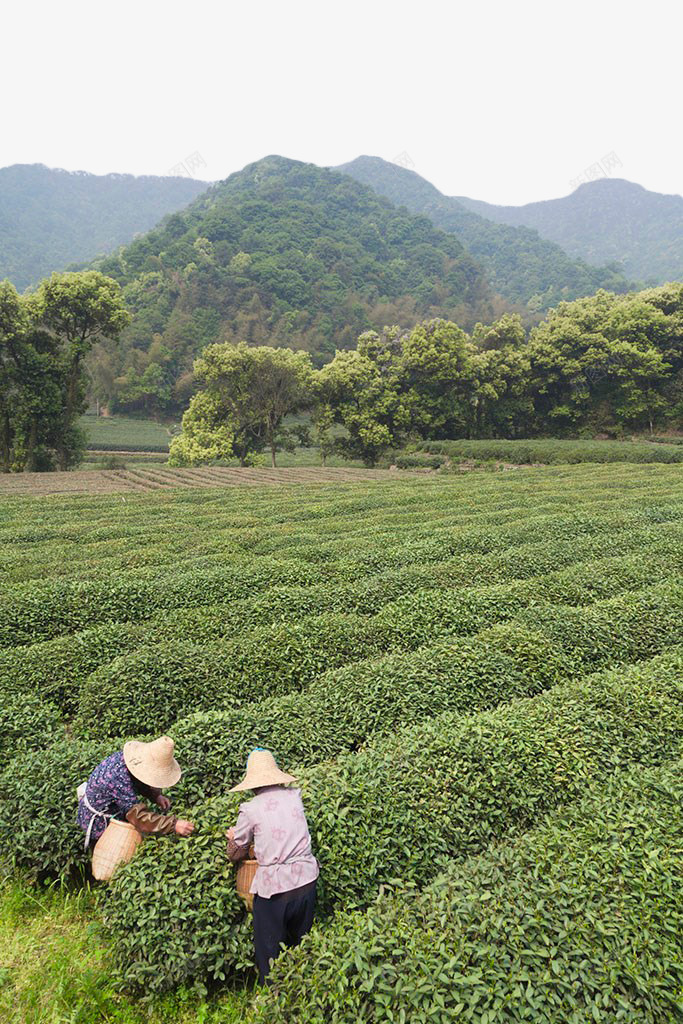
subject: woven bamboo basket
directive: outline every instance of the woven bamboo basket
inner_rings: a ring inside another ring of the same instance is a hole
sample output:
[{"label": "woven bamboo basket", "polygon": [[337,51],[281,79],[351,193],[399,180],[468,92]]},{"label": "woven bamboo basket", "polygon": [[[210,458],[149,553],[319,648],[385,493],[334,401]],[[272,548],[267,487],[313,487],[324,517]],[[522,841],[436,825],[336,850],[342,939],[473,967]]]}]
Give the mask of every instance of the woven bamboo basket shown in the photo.
[{"label": "woven bamboo basket", "polygon": [[255,857],[255,853],[253,845],[249,849],[248,857],[238,862],[236,877],[236,889],[248,912],[253,912],[253,894],[249,891],[259,865]]},{"label": "woven bamboo basket", "polygon": [[110,880],[118,864],[130,861],[143,838],[140,832],[128,822],[112,819],[94,847],[92,862],[92,871],[94,878],[104,881]]}]

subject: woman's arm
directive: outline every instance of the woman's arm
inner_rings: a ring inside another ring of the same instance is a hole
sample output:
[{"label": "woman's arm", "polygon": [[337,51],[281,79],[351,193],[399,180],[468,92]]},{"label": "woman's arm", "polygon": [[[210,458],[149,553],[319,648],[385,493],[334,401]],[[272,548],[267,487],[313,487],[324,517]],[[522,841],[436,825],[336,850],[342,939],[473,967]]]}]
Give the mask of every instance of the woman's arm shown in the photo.
[{"label": "woman's arm", "polygon": [[250,846],[253,840],[253,827],[244,811],[241,809],[237,820],[236,827],[227,829],[226,836],[228,840],[227,849],[227,854],[230,861],[236,862],[245,858],[248,854]]},{"label": "woman's arm", "polygon": [[126,813],[126,820],[142,833],[160,835],[166,835],[174,832],[177,820],[176,816],[159,814],[150,810],[142,803],[138,803]]}]

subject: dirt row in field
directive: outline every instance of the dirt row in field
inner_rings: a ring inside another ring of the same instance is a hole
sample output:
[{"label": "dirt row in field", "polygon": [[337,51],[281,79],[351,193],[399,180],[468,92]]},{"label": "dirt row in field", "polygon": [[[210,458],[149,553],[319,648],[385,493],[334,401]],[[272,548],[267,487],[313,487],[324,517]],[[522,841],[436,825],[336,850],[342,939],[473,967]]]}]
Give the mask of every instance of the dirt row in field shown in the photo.
[{"label": "dirt row in field", "polygon": [[[238,468],[208,467],[193,469],[170,469],[156,466],[152,468],[142,466],[123,470],[103,470],[44,473],[29,473],[0,475],[0,495],[101,494],[123,492],[148,492],[159,489],[178,488],[199,488],[265,485],[312,484],[387,480],[396,479],[397,473],[385,470],[307,467],[275,468]],[[401,471],[400,476],[409,476],[413,474]]]}]

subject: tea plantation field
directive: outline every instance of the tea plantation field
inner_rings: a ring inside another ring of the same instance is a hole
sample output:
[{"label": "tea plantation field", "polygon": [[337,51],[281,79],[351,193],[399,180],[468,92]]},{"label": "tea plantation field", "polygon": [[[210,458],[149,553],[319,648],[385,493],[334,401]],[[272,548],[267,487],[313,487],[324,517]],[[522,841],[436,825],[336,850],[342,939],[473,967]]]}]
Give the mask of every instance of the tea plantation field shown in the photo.
[{"label": "tea plantation field", "polygon": [[[157,1019],[183,1018],[178,995],[194,1001],[191,1020],[260,1022],[552,1022],[683,1022],[683,579],[683,469],[679,465],[614,463],[534,468],[519,473],[347,480],[271,487],[178,489],[82,496],[4,496],[0,500],[0,858],[7,884],[59,917],[44,886],[60,884],[100,953],[99,967],[75,957],[68,977],[82,995],[66,997],[62,1017],[35,1011],[35,1021],[139,1020],[175,1003]],[[317,926],[300,948],[279,958],[270,991],[253,994],[251,924],[236,894],[223,838],[240,802],[228,789],[240,778],[247,755],[256,746],[268,747],[301,782],[321,878]],[[198,824],[191,839],[148,839],[107,889],[85,893],[83,839],[75,820],[75,789],[96,763],[130,737],[151,738],[163,732],[173,735],[185,774],[172,794],[175,808]],[[15,952],[0,975],[0,1009],[26,1001]],[[93,996],[104,967],[126,996]]]}]

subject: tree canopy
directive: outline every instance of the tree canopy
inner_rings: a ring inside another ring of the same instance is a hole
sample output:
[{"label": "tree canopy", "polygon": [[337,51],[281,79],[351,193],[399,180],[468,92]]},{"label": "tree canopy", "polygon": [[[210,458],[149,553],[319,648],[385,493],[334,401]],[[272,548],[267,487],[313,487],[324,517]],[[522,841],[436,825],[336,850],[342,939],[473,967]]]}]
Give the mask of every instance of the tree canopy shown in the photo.
[{"label": "tree canopy", "polygon": [[85,395],[86,389],[83,360],[95,343],[107,338],[114,342],[129,320],[117,283],[94,271],[54,275],[29,296],[20,296],[9,281],[0,283],[0,449],[1,467],[4,472],[18,470],[66,469],[80,459],[85,440],[77,426],[77,419],[86,407]]},{"label": "tree canopy", "polygon": [[246,466],[254,455],[266,449],[270,450],[272,466],[276,466],[276,452],[282,448],[292,449],[301,438],[300,431],[283,426],[284,416],[310,404],[312,369],[308,354],[289,350],[224,343],[208,346],[194,365],[195,376],[202,388],[192,399],[182,422],[182,433],[171,442],[170,461],[171,465],[192,465],[235,456]]},{"label": "tree canopy", "polygon": [[[268,157],[212,187],[184,211],[169,216],[160,226],[96,265],[119,282],[135,319],[114,352],[98,348],[88,364],[101,393],[108,391],[114,408],[169,409],[182,406],[182,382],[202,349],[216,341],[307,350],[318,368],[333,357],[336,349],[351,348],[363,331],[396,322],[405,330],[424,317],[441,316],[471,324],[491,315],[494,300],[481,269],[456,238],[436,229],[427,218],[408,214],[345,175],[278,157]],[[150,378],[149,365],[161,366],[162,373]]]}]

